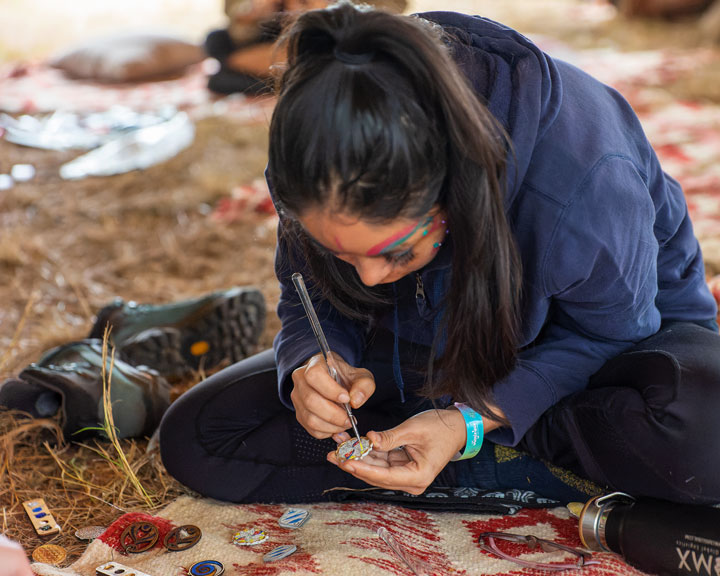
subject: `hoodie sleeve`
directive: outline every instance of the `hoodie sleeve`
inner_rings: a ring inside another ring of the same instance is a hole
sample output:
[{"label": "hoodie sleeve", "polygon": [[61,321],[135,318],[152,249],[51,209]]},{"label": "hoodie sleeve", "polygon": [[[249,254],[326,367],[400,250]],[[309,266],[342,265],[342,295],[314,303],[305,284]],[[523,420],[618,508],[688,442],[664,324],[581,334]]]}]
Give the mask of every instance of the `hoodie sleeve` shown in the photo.
[{"label": "hoodie sleeve", "polygon": [[291,376],[293,371],[311,357],[320,352],[317,341],[291,278],[293,273],[300,272],[303,276],[322,327],[332,351],[340,356],[351,365],[357,365],[360,360],[363,348],[363,333],[355,322],[343,316],[325,300],[315,296],[319,292],[310,279],[310,275],[298,250],[291,246],[282,235],[282,219],[278,229],[278,237],[275,260],[275,270],[281,289],[277,312],[282,326],[274,340],[274,346],[278,375],[278,390],[281,401],[288,407],[294,409],[290,397],[293,385]]},{"label": "hoodie sleeve", "polygon": [[489,439],[502,444],[516,445],[541,414],[564,397],[586,387],[591,376],[607,361],[658,330],[660,326],[660,314],[656,307],[658,243],[653,230],[655,211],[644,177],[629,160],[613,155],[598,162],[567,206],[554,232],[554,238],[542,262],[545,292],[551,303],[548,321],[535,341],[520,352],[516,368],[494,388],[495,400],[510,421],[511,426],[489,433]]}]

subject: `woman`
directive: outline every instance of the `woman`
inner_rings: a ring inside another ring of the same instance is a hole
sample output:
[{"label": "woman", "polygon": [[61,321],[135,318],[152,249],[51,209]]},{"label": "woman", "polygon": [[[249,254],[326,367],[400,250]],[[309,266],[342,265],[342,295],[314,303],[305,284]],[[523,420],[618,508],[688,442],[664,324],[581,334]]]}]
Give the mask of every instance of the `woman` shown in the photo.
[{"label": "woman", "polygon": [[[445,12],[401,17],[342,4],[302,15],[287,33],[288,60],[271,126],[268,179],[282,221],[275,268],[283,290],[277,311],[283,324],[273,349],[216,374],[184,395],[168,410],[161,428],[162,454],[169,472],[200,493],[233,501],[308,501],[322,498],[325,488],[371,485],[419,494],[432,483],[482,488],[511,487],[512,480],[493,478],[492,445],[511,445],[609,489],[678,501],[719,502],[720,469],[708,456],[720,448],[716,413],[720,404],[720,347],[714,302],[705,283],[702,258],[679,185],[663,171],[629,104],[616,92],[568,64],[550,58],[520,34],[490,20]],[[330,378],[289,276],[303,272],[348,390]],[[366,459],[338,462],[331,448],[348,437],[347,401],[375,448]],[[566,499],[574,495],[549,487],[544,495]]]}]

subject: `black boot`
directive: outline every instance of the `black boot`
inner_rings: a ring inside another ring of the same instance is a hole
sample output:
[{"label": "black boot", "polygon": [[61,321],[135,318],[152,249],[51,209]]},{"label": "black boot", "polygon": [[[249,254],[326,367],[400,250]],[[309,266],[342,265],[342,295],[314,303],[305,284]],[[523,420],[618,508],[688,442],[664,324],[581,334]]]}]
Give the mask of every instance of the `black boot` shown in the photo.
[{"label": "black boot", "polygon": [[214,369],[223,363],[233,363],[254,354],[265,326],[266,310],[265,299],[258,289],[250,287],[236,287],[228,290],[216,292],[199,298],[163,305],[144,305],[118,300],[101,310],[90,333],[89,338],[103,338],[106,326],[111,326],[110,344],[115,346],[121,359],[134,366],[147,366],[170,380],[186,377],[194,371]]},{"label": "black boot", "polygon": [[[22,371],[17,378],[7,380],[0,385],[0,406],[25,411],[35,417],[49,417],[61,409],[63,431],[71,440],[103,433],[100,429],[104,422],[102,340],[88,339],[60,346],[45,353],[39,362],[31,364]],[[153,371],[134,367],[116,358],[112,366],[108,356],[105,371],[110,378],[110,398],[114,423],[119,437],[139,437],[152,435],[169,404],[169,385],[163,377]]]}]

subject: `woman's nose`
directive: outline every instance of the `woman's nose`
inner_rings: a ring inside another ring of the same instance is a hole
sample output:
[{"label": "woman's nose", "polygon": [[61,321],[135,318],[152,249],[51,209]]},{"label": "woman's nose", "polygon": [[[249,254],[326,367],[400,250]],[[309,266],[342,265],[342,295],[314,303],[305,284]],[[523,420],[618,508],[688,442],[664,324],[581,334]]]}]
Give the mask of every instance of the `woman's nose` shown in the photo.
[{"label": "woman's nose", "polygon": [[391,264],[384,259],[380,258],[367,258],[359,261],[354,264],[359,277],[365,286],[374,286],[381,283],[389,275]]}]

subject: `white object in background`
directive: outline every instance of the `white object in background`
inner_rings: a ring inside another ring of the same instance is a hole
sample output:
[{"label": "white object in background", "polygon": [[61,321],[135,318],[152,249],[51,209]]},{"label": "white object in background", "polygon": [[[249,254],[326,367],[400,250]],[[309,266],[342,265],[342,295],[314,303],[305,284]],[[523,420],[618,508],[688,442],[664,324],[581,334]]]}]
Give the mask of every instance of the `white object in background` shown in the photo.
[{"label": "white object in background", "polygon": [[0,174],[0,191],[4,191],[13,188],[14,184],[13,178],[8,174]]},{"label": "white object in background", "polygon": [[122,135],[91,151],[61,166],[60,174],[63,179],[79,179],[89,176],[105,176],[123,173],[138,169],[144,169],[172,158],[192,143],[195,133],[194,126],[186,113],[180,112],[167,121],[135,130],[127,134]]},{"label": "white object in background", "polygon": [[26,182],[32,180],[36,174],[36,170],[34,166],[30,164],[17,164],[12,166],[11,171],[11,175],[13,179],[17,182]]}]

